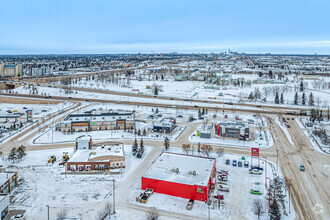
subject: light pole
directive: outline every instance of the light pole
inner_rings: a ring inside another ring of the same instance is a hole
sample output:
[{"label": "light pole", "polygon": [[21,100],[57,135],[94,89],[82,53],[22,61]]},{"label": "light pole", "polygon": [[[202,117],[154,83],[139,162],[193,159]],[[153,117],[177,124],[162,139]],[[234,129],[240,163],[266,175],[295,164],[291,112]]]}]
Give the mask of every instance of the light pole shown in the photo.
[{"label": "light pole", "polygon": [[113,214],[116,214],[115,209],[115,179],[111,180],[113,181],[113,203],[114,205]]},{"label": "light pole", "polygon": [[290,197],[290,193],[291,195],[290,191],[291,183],[291,179],[288,180],[289,196],[289,213],[291,213],[290,208],[290,202],[291,204]]},{"label": "light pole", "polygon": [[208,220],[210,220],[210,209],[211,201],[209,198],[207,202],[208,208]]},{"label": "light pole", "polygon": [[268,212],[270,212],[270,178],[268,176],[267,179],[269,179],[269,187],[268,185],[269,189],[269,208]]},{"label": "light pole", "polygon": [[49,205],[46,205],[47,209],[48,209],[47,214],[48,218],[47,219],[49,220]]},{"label": "light pole", "polygon": [[278,157],[279,149],[277,149],[277,172],[278,170]]}]

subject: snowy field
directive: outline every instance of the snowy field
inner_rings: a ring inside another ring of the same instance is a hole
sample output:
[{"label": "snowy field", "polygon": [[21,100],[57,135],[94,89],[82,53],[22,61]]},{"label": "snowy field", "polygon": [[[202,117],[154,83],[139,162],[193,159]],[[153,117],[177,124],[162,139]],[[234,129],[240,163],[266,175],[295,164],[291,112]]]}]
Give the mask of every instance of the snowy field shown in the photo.
[{"label": "snowy field", "polygon": [[[1,163],[7,170],[18,171],[20,185],[13,191],[13,202],[9,209],[22,209],[26,210],[26,215],[27,219],[46,219],[47,215],[47,210],[46,205],[50,205],[50,219],[56,219],[56,213],[65,208],[68,212],[68,217],[75,219],[95,219],[99,211],[103,209],[107,201],[112,201],[112,193],[113,185],[112,180],[115,179],[118,185],[129,176],[134,174],[134,169],[144,160],[132,156],[130,147],[125,145],[126,155],[126,168],[122,170],[122,174],[103,175],[105,174],[93,175],[61,175],[65,168],[58,165],[63,152],[69,152],[70,157],[73,152],[73,148],[68,148],[28,152],[27,156],[21,161],[13,163],[6,161],[4,157]],[[51,155],[56,155],[58,158],[54,165],[46,165],[48,160]],[[145,147],[145,154],[144,159],[150,153],[151,147]],[[120,218],[121,212],[119,212],[119,219],[125,219]]]},{"label": "snowy field", "polygon": [[[231,85],[225,86],[214,86],[219,89],[208,89],[204,87],[213,86],[213,84],[208,84],[203,81],[176,81],[172,78],[165,80],[167,81],[155,80],[146,81],[130,80],[129,86],[122,86],[112,83],[105,83],[93,81],[87,81],[83,79],[71,85],[78,87],[97,89],[115,91],[153,95],[152,90],[146,87],[152,87],[153,83],[159,85],[163,90],[159,92],[159,96],[183,98],[186,99],[215,100],[227,102],[237,102],[240,100],[244,103],[260,104],[267,105],[274,105],[275,95],[272,91],[267,91],[266,103],[261,103],[260,99],[258,102],[248,100],[249,94],[257,89],[264,94],[265,87],[286,87],[283,106],[289,106],[293,107],[294,93],[295,95],[294,86],[299,86],[299,83],[295,81],[292,75],[288,75],[289,81],[284,84],[253,84],[250,86],[246,86],[243,88]],[[305,92],[306,96],[311,92],[313,92],[315,98],[320,100],[320,105],[324,106],[330,103],[330,97],[324,94],[330,94],[330,89],[318,90],[312,88],[313,80],[303,80],[308,86]],[[244,78],[252,82],[258,78],[258,74],[253,74],[249,75],[245,74],[233,74],[232,79]],[[330,78],[324,78],[326,82],[330,82]],[[300,97],[303,94],[299,92]]]}]

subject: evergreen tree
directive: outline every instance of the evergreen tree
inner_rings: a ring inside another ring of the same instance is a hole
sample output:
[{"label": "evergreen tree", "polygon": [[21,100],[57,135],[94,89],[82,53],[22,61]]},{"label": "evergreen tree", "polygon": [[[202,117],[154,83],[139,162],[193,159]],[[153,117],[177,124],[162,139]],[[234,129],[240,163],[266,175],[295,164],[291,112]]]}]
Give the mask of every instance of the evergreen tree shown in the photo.
[{"label": "evergreen tree", "polygon": [[199,108],[198,112],[198,116],[200,119],[201,115],[201,112]]},{"label": "evergreen tree", "polygon": [[199,141],[198,143],[197,152],[200,153],[201,151],[201,145]]},{"label": "evergreen tree", "polygon": [[143,136],[146,136],[147,135],[145,127],[143,131]]},{"label": "evergreen tree", "polygon": [[17,148],[15,147],[14,146],[8,156],[8,160],[14,162],[15,162],[15,161],[17,158]]},{"label": "evergreen tree", "polygon": [[206,114],[208,114],[208,108],[206,108],[205,111]]},{"label": "evergreen tree", "polygon": [[298,93],[296,92],[294,96],[294,105],[298,105]]},{"label": "evergreen tree", "polygon": [[202,111],[202,115],[206,114],[205,113],[205,108],[203,108]]},{"label": "evergreen tree", "polygon": [[277,91],[276,90],[275,99],[275,104],[279,104],[279,95]]},{"label": "evergreen tree", "polygon": [[139,150],[141,154],[142,157],[144,153],[144,146],[143,139],[141,139],[140,142],[140,146]]},{"label": "evergreen tree", "polygon": [[282,92],[280,98],[280,103],[283,104],[284,103],[284,99],[283,94]]},{"label": "evergreen tree", "polygon": [[132,152],[135,153],[136,153],[138,149],[138,145],[136,137],[135,140],[132,146]]},{"label": "evergreen tree", "polygon": [[302,105],[306,105],[306,96],[304,92],[302,95]]},{"label": "evergreen tree", "polygon": [[251,91],[248,97],[248,99],[252,101],[254,98],[253,92]]},{"label": "evergreen tree", "polygon": [[138,136],[142,135],[141,134],[141,130],[139,128],[138,130]]},{"label": "evergreen tree", "polygon": [[159,113],[159,109],[157,107],[155,113],[158,114]]},{"label": "evergreen tree", "polygon": [[312,93],[310,93],[308,102],[309,104],[309,106],[314,106],[314,98]]},{"label": "evergreen tree", "polygon": [[26,147],[22,145],[19,147],[18,146],[17,153],[17,159],[22,160],[23,157],[26,156],[25,150],[26,152]]},{"label": "evergreen tree", "polygon": [[168,137],[165,137],[164,142],[164,147],[166,151],[168,150],[170,145]]},{"label": "evergreen tree", "polygon": [[281,218],[281,214],[280,209],[278,203],[276,199],[273,199],[273,200],[270,207],[270,220],[280,220]]},{"label": "evergreen tree", "polygon": [[158,95],[158,87],[156,86],[154,90],[154,95]]},{"label": "evergreen tree", "polygon": [[304,86],[303,81],[301,81],[300,86],[300,92],[303,92],[304,90]]}]

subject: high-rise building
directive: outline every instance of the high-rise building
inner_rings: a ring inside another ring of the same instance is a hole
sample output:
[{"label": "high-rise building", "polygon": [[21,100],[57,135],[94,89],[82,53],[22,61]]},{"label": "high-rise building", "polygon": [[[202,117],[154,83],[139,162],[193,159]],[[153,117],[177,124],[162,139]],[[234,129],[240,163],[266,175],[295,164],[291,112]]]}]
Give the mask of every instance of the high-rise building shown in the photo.
[{"label": "high-rise building", "polygon": [[3,77],[15,77],[22,76],[23,70],[23,65],[21,64],[13,65],[15,64],[0,64],[0,76]]}]

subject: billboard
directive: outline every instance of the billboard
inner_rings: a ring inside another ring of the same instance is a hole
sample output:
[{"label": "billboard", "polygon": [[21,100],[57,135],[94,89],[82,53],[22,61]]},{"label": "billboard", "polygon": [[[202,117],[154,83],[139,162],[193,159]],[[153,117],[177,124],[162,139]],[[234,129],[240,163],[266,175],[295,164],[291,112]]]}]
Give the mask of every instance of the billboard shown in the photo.
[{"label": "billboard", "polygon": [[251,155],[252,157],[256,156],[259,157],[259,148],[251,148]]},{"label": "billboard", "polygon": [[119,120],[118,119],[117,124],[125,124],[125,120]]},{"label": "billboard", "polygon": [[32,110],[28,110],[26,111],[27,115],[27,121],[32,121]]}]

